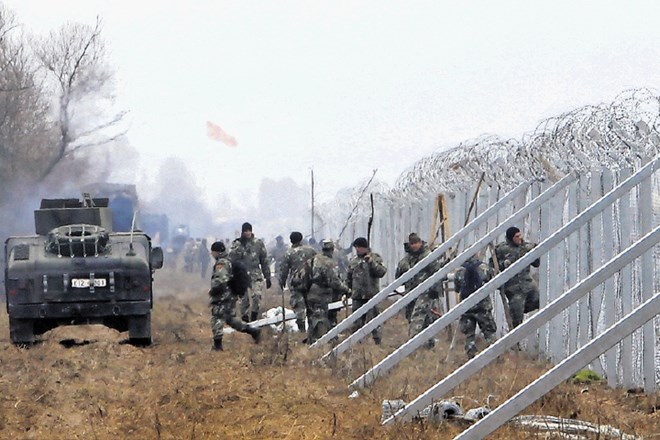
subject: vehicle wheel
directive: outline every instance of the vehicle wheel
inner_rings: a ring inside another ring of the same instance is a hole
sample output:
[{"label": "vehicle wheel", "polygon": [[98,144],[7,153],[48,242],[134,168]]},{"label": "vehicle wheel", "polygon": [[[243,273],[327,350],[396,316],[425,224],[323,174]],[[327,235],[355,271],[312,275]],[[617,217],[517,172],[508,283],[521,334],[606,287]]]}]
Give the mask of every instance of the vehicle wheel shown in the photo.
[{"label": "vehicle wheel", "polygon": [[138,316],[129,317],[128,321],[129,343],[136,346],[147,346],[151,345],[151,314],[149,314]]},{"label": "vehicle wheel", "polygon": [[34,333],[34,321],[29,319],[18,319],[9,317],[10,334],[10,338],[13,344],[21,346],[31,345],[35,342]]}]

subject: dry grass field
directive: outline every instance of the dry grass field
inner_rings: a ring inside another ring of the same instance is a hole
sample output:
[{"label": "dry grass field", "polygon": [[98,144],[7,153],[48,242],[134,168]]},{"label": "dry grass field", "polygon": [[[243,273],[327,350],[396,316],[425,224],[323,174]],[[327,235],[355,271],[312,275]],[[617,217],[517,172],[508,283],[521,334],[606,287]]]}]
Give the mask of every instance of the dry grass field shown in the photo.
[{"label": "dry grass field", "polygon": [[[450,439],[466,427],[456,420],[437,424],[421,422],[385,427],[380,426],[381,406],[383,399],[411,400],[465,361],[460,336],[456,348],[447,356],[448,340],[444,332],[434,350],[421,350],[352,400],[346,385],[406,339],[405,322],[398,317],[385,325],[383,346],[375,346],[369,339],[331,367],[312,364],[323,352],[307,350],[302,334],[279,335],[267,329],[261,344],[255,345],[247,334],[233,333],[225,336],[225,352],[212,352],[205,281],[192,275],[158,271],[155,282],[155,304],[152,317],[154,345],[141,349],[122,342],[127,336],[100,326],[63,327],[47,332],[40,343],[28,349],[15,348],[9,341],[6,310],[0,311],[0,438],[7,439],[422,439]],[[578,385],[566,382],[522,413],[551,415],[611,425],[629,434],[660,439],[660,397],[609,389],[601,384]],[[549,367],[515,352],[499,359],[496,365],[453,391],[466,409],[483,405],[490,394],[490,406],[497,406]],[[510,439],[538,438],[536,434],[506,426],[495,432],[491,438]],[[282,298],[273,292],[264,299],[267,307],[279,305]]]}]

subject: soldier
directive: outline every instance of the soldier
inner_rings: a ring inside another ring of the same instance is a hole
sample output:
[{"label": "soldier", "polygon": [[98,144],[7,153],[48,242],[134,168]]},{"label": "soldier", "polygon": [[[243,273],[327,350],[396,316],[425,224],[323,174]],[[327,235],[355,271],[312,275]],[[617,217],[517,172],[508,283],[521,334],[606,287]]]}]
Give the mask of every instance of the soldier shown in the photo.
[{"label": "soldier", "polygon": [[349,264],[349,260],[348,256],[351,252],[350,248],[345,250],[337,243],[335,246],[335,250],[333,253],[333,258],[337,266],[338,274],[342,280],[346,280],[348,269]]},{"label": "soldier", "polygon": [[260,342],[261,329],[257,328],[253,328],[243,321],[235,318],[235,310],[237,299],[237,292],[234,292],[230,286],[233,275],[232,262],[228,259],[225,246],[222,242],[214,242],[211,247],[211,252],[215,260],[214,268],[209,292],[211,311],[211,326],[213,338],[213,350],[219,351],[223,350],[222,338],[225,323],[238,331],[250,334],[256,343]]},{"label": "soldier", "polygon": [[240,311],[243,321],[255,321],[259,315],[261,301],[264,289],[264,280],[267,289],[271,287],[270,267],[269,267],[266,248],[262,240],[256,238],[252,232],[252,224],[245,222],[242,226],[242,231],[241,236],[233,241],[229,253],[229,257],[233,262],[238,261],[242,262],[249,272],[252,280],[252,285],[249,294],[244,296],[241,300],[240,307]]},{"label": "soldier", "polygon": [[[348,265],[347,278],[347,283],[348,287],[352,292],[351,296],[352,300],[352,311],[354,312],[365,304],[376,294],[380,291],[379,280],[386,274],[387,270],[380,255],[371,251],[369,247],[367,239],[363,237],[359,237],[354,240],[352,244],[356,252],[356,256],[351,259]],[[353,332],[357,331],[360,328],[367,322],[375,318],[379,311],[376,305],[354,323]],[[381,342],[381,328],[379,327],[371,331],[375,344],[379,345]]]},{"label": "soldier", "polygon": [[[337,260],[334,242],[331,240],[323,240],[321,244],[321,250],[323,247],[323,242],[328,241],[333,244],[333,249],[329,250],[326,249],[326,253],[331,257],[334,264],[333,268],[335,273],[340,280],[344,282]],[[338,322],[338,315],[339,309],[328,310],[328,317],[330,324],[330,329],[336,326]],[[337,289],[333,289],[331,298],[330,298],[329,302],[335,302],[341,300],[343,296],[343,292]]]},{"label": "soldier", "polygon": [[276,238],[276,242],[269,252],[270,261],[274,263],[274,273],[279,275],[280,271],[280,266],[283,258],[285,254],[289,247],[284,243],[283,238],[280,234]]},{"label": "soldier", "polygon": [[[303,237],[301,233],[295,231],[290,234],[291,248],[287,249],[281,261],[279,276],[279,284],[282,291],[285,288],[289,275],[300,269],[305,262],[316,255],[316,251],[310,246],[302,244]],[[305,297],[306,293],[299,289],[294,288],[290,284],[289,288],[290,292],[290,304],[296,314],[296,322],[300,332],[306,332],[305,320],[306,314]]]},{"label": "soldier", "polygon": [[183,249],[184,263],[184,272],[193,272],[195,261],[198,255],[197,245],[194,238],[189,238],[186,242]]},{"label": "soldier", "polygon": [[209,254],[209,250],[207,246],[207,239],[203,238],[198,248],[198,260],[200,264],[201,276],[204,280],[206,278],[206,274],[209,266],[210,261]]},{"label": "soldier", "polygon": [[328,304],[332,300],[334,292],[338,292],[340,296],[342,295],[350,295],[350,291],[337,275],[335,264],[332,258],[334,247],[332,240],[323,240],[321,248],[322,254],[315,255],[312,260],[312,265],[311,286],[307,295],[307,305],[309,313],[308,318],[309,323],[308,332],[307,343],[311,345],[331,328],[331,323],[328,314]]},{"label": "soldier", "polygon": [[[465,346],[466,353],[469,358],[474,357],[477,351],[475,340],[475,332],[477,324],[489,345],[495,341],[496,324],[492,314],[492,303],[489,295],[477,304],[466,311],[461,317],[459,323],[459,327],[466,337]],[[475,255],[462,264],[463,265],[456,270],[454,278],[455,291],[459,292],[461,301],[467,298],[493,277],[492,269]]]},{"label": "soldier", "polygon": [[[412,338],[433,322],[435,318],[432,313],[433,303],[442,293],[442,281],[438,281],[435,285],[419,296],[407,306],[406,313],[406,317],[409,322],[409,337]],[[415,232],[409,235],[408,245],[405,247],[407,255],[399,262],[396,273],[396,277],[398,278],[413,267],[420,261],[430,254],[429,248]],[[411,279],[405,283],[405,291],[409,292],[435,273],[445,264],[437,260],[428,265]],[[430,339],[428,345],[429,349],[434,346],[434,340]]]},{"label": "soldier", "polygon": [[[515,328],[523,322],[524,313],[530,312],[539,308],[539,290],[537,285],[530,275],[530,265],[515,276],[501,286],[501,290],[503,291],[507,298],[513,326]],[[519,228],[512,226],[506,230],[506,242],[497,245],[495,251],[500,271],[504,270],[535,247],[537,244],[525,242]],[[530,264],[535,267],[539,267],[541,261],[537,259]]]}]

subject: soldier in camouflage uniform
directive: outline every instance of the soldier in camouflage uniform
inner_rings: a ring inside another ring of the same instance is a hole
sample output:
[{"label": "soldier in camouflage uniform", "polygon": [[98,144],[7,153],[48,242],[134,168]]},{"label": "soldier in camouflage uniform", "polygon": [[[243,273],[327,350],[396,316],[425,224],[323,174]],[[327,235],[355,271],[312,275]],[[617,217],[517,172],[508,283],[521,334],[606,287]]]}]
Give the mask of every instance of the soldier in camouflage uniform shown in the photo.
[{"label": "soldier in camouflage uniform", "polygon": [[[489,345],[495,341],[496,324],[492,314],[492,304],[490,296],[488,296],[466,311],[461,317],[459,323],[459,327],[466,337],[465,346],[466,353],[469,358],[474,357],[477,351],[475,340],[475,334],[477,324]],[[456,270],[454,278],[455,291],[459,292],[461,301],[467,298],[493,277],[493,270],[476,256],[473,256],[460,267]]]},{"label": "soldier in camouflage uniform", "polygon": [[[438,281],[435,285],[419,296],[406,307],[406,317],[409,322],[409,337],[411,338],[418,334],[435,320],[432,310],[435,300],[441,296],[443,292],[442,281]],[[407,255],[400,261],[397,267],[396,276],[398,278],[413,267],[431,253],[430,249],[415,232],[409,235],[408,245],[406,248]],[[409,292],[435,273],[447,263],[436,260],[428,265],[410,280],[405,283],[405,291]],[[434,347],[434,340],[429,340],[429,348]]]},{"label": "soldier in camouflage uniform", "polygon": [[[283,290],[286,286],[289,275],[300,269],[306,261],[316,255],[316,251],[310,246],[302,244],[303,235],[299,232],[292,232],[290,235],[291,247],[285,253],[281,260],[279,279],[280,288]],[[300,332],[306,332],[305,319],[306,315],[305,294],[307,293],[289,286],[290,292],[290,304],[296,314],[296,322]]]},{"label": "soldier in camouflage uniform", "polygon": [[308,319],[309,323],[308,332],[307,343],[311,345],[323,335],[328,332],[331,327],[331,323],[328,314],[328,305],[331,301],[335,292],[341,295],[350,295],[350,291],[347,286],[343,283],[337,274],[335,261],[331,258],[334,250],[334,243],[330,240],[323,240],[321,249],[322,253],[314,256],[312,260],[312,271],[311,280],[312,284],[307,295]]},{"label": "soldier in camouflage uniform", "polygon": [[261,301],[264,289],[264,280],[267,289],[271,287],[270,267],[268,263],[267,250],[262,240],[256,238],[252,232],[252,225],[246,222],[242,226],[242,232],[241,236],[233,241],[229,253],[229,258],[233,261],[239,261],[243,263],[250,274],[252,281],[252,285],[249,294],[244,296],[241,300],[240,308],[241,316],[244,321],[255,321],[259,315]]},{"label": "soldier in camouflage uniform", "polygon": [[237,299],[236,294],[230,289],[229,284],[232,277],[232,263],[227,257],[226,248],[222,242],[214,242],[211,247],[211,252],[215,260],[211,282],[211,288],[209,291],[211,311],[211,326],[213,338],[213,350],[223,350],[222,338],[224,325],[227,324],[238,331],[250,334],[257,344],[260,340],[261,329],[253,328],[243,321],[235,318],[235,310]]},{"label": "soldier in camouflage uniform", "polygon": [[338,274],[342,280],[346,280],[349,262],[348,254],[352,253],[350,249],[345,250],[338,244],[335,244],[335,249],[333,253],[333,258],[336,264]]},{"label": "soldier in camouflage uniform", "polygon": [[[348,265],[347,278],[347,284],[352,292],[351,296],[352,300],[352,311],[354,312],[365,304],[376,294],[380,291],[379,280],[386,274],[387,270],[382,258],[379,254],[371,252],[366,238],[359,237],[354,240],[353,245],[356,251],[356,256],[351,259]],[[354,333],[367,322],[375,318],[379,311],[376,305],[354,323],[353,330]],[[377,345],[381,343],[381,330],[380,326],[372,331],[373,340]]]},{"label": "soldier in camouflage uniform", "polygon": [[209,251],[206,238],[203,238],[199,246],[198,251],[199,251],[198,256],[198,260],[200,264],[201,275],[202,279],[206,279],[210,261],[209,255]]},{"label": "soldier in camouflage uniform", "polygon": [[274,262],[274,273],[278,275],[281,271],[281,266],[282,259],[289,248],[284,242],[282,236],[278,235],[276,238],[276,242],[274,246],[270,249],[269,254],[270,259],[273,264]]},{"label": "soldier in camouflage uniform", "polygon": [[[503,291],[507,298],[513,326],[515,328],[523,322],[524,313],[530,312],[539,308],[539,290],[537,285],[530,274],[530,268],[529,266],[501,286],[501,290]],[[507,229],[506,234],[506,242],[497,245],[495,250],[500,271],[504,270],[535,247],[536,244],[525,242],[520,231],[517,227],[514,226]],[[530,264],[531,266],[538,267],[540,263],[539,258]]]}]

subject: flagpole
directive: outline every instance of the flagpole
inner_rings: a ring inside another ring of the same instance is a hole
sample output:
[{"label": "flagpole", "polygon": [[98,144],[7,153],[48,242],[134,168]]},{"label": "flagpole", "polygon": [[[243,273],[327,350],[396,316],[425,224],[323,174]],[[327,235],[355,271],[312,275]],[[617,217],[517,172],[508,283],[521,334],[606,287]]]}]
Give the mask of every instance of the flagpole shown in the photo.
[{"label": "flagpole", "polygon": [[314,188],[314,176],[313,169],[311,169],[311,238],[314,238],[314,218],[315,214],[314,209],[315,211]]}]

